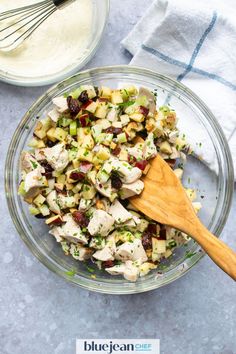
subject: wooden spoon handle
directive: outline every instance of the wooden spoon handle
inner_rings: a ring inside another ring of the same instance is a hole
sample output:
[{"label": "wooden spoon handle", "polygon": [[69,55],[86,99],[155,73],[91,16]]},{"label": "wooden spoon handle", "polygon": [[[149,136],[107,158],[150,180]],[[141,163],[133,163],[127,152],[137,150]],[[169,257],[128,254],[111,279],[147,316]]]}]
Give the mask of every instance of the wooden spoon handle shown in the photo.
[{"label": "wooden spoon handle", "polygon": [[211,233],[200,223],[189,233],[198,243],[218,266],[233,279],[236,281],[236,253],[226,245],[226,244]]}]

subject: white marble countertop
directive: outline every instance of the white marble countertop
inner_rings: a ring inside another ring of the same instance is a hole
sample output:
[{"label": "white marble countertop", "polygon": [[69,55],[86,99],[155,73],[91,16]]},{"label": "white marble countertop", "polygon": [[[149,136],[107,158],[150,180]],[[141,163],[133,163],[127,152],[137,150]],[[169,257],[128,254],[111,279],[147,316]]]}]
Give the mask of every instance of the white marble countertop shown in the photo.
[{"label": "white marble countertop", "polygon": [[[44,92],[46,88],[20,88],[0,83],[0,118],[1,122],[0,139],[1,150],[0,173],[0,213],[1,217],[0,270],[0,354],[75,354],[75,338],[161,338],[161,354],[236,354],[236,348],[236,291],[235,284],[206,257],[186,275],[177,281],[161,289],[144,294],[128,296],[109,296],[89,292],[67,283],[49,271],[33,257],[19,237],[11,221],[6,204],[3,185],[4,162],[10,138],[22,116],[33,101]],[[120,41],[129,31],[143,13],[150,1],[132,0],[119,2],[111,0],[111,10],[109,22],[100,49],[87,67],[115,64],[128,63],[131,57],[120,48]],[[222,236],[228,244],[236,249],[236,231],[234,214],[236,214],[236,196],[234,201],[231,213]]]}]

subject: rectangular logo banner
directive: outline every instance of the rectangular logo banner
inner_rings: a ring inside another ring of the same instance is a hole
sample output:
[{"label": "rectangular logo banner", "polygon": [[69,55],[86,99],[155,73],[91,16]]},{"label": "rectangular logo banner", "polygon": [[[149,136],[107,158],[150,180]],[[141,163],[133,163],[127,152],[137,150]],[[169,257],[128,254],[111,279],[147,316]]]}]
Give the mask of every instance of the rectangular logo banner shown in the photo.
[{"label": "rectangular logo banner", "polygon": [[145,353],[152,354],[160,354],[160,339],[76,339],[76,354],[92,354],[96,353],[103,354],[127,354],[136,353],[136,354],[140,353],[145,354]]}]

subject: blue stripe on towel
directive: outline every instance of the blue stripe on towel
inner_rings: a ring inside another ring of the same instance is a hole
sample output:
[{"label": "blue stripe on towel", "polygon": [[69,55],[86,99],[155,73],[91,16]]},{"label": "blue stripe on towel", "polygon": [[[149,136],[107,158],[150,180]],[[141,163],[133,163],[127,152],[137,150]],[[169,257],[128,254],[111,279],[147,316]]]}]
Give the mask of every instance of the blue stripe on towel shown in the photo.
[{"label": "blue stripe on towel", "polygon": [[188,66],[183,73],[178,76],[176,80],[181,81],[192,69],[192,67],[197,56],[207,36],[213,28],[216,22],[217,18],[217,14],[218,13],[214,12],[210,23],[206,30],[204,32],[202,36],[196,46],[192,55]]},{"label": "blue stripe on towel", "polygon": [[148,47],[142,43],[142,49],[151,54],[173,65],[183,68],[184,72],[177,76],[177,80],[180,81],[190,72],[193,72],[200,75],[216,81],[230,88],[236,92],[236,85],[228,81],[222,77],[218,75],[208,72],[204,70],[193,67],[193,65],[202,46],[207,36],[211,31],[216,23],[217,17],[217,13],[214,11],[211,21],[209,25],[203,34],[196,46],[191,57],[189,64],[183,62],[175,59],[153,48]]},{"label": "blue stripe on towel", "polygon": [[[189,65],[183,62],[172,58],[162,53],[155,49],[142,45],[142,49],[143,49],[149,53],[173,65],[186,69]],[[192,67],[191,71],[193,72],[217,81],[233,90],[236,90],[236,85],[230,82],[218,75],[193,67]]]}]

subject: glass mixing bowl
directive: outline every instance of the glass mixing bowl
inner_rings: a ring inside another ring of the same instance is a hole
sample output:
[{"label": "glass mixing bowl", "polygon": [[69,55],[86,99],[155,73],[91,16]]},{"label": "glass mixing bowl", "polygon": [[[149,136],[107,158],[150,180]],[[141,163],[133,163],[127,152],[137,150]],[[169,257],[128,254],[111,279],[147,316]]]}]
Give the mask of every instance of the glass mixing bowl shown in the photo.
[{"label": "glass mixing bowl", "polygon": [[70,62],[68,62],[66,66],[61,67],[59,71],[52,71],[51,75],[37,76],[24,76],[15,74],[9,70],[7,71],[3,70],[0,66],[0,80],[8,83],[20,86],[39,86],[51,84],[55,82],[58,82],[71,75],[77,72],[84,67],[87,62],[94,56],[99,46],[104,32],[108,17],[109,13],[109,8],[110,0],[92,0],[92,25],[90,33],[90,37],[86,48],[84,48],[83,53],[80,57],[76,58],[76,57]]},{"label": "glass mixing bowl", "polygon": [[196,141],[207,141],[207,148],[211,153],[213,167],[209,168],[196,153],[188,157],[185,175],[184,184],[198,189],[199,198],[204,196],[202,200],[203,207],[199,215],[202,221],[211,232],[219,236],[225,224],[229,212],[233,190],[233,176],[232,161],[227,142],[219,125],[211,112],[199,98],[190,90],[182,84],[155,72],[141,68],[129,66],[115,66],[87,70],[67,79],[51,88],[30,108],[21,121],[11,141],[6,162],[5,177],[7,201],[12,219],[21,237],[35,256],[45,265],[54,272],[68,280],[87,289],[104,293],[117,294],[139,293],[160,287],[175,280],[184,274],[203,257],[203,252],[195,242],[191,241],[187,247],[182,246],[175,251],[173,256],[168,259],[155,270],[140,279],[135,283],[131,283],[123,279],[96,269],[91,273],[90,268],[83,263],[75,260],[69,256],[65,256],[62,250],[53,237],[48,234],[48,229],[43,220],[37,219],[29,214],[27,205],[17,194],[17,190],[20,179],[19,166],[20,151],[27,148],[27,143],[32,134],[36,119],[45,115],[52,105],[52,98],[74,89],[83,84],[103,85],[113,87],[127,83],[144,86],[156,91],[158,105],[162,105],[168,97],[170,103],[180,117],[178,125],[182,132],[186,129],[188,134],[192,129]]}]

